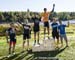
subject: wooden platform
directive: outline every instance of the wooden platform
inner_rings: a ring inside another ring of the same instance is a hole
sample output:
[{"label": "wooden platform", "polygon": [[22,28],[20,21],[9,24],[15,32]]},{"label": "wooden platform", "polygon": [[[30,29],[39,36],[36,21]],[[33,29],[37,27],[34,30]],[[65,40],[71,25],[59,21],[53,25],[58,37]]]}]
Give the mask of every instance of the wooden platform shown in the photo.
[{"label": "wooden platform", "polygon": [[48,51],[54,51],[56,48],[55,44],[53,39],[46,39],[42,41],[44,42],[43,43],[39,45],[36,45],[32,47],[32,51],[35,52]]}]

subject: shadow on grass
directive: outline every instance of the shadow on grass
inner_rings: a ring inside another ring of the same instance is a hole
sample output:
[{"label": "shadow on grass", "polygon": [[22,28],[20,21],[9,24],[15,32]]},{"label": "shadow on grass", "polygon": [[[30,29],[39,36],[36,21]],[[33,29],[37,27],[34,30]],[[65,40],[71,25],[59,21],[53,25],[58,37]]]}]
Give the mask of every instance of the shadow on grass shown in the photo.
[{"label": "shadow on grass", "polygon": [[38,60],[36,59],[35,58],[38,57],[36,58],[41,57],[54,57],[65,50],[66,48],[65,46],[64,48],[56,50],[57,51],[50,51],[38,52],[34,52],[34,56],[34,60]]},{"label": "shadow on grass", "polygon": [[26,59],[27,60],[31,60],[29,59],[33,57],[33,55],[30,54],[33,54],[31,49],[28,51],[26,51],[27,53],[20,54],[22,55],[15,59],[16,60],[21,60],[25,58],[26,56],[31,55],[31,56]]},{"label": "shadow on grass", "polygon": [[11,60],[19,56],[19,55],[26,54],[27,54],[26,51],[25,52],[21,52],[14,55],[11,55],[9,58],[7,57],[2,58],[1,60]]},{"label": "shadow on grass", "polygon": [[[32,52],[32,50],[26,51],[25,52],[21,52],[12,56],[8,58],[4,58],[0,60],[21,60],[25,58],[27,56],[29,57],[25,59],[28,60],[35,60],[36,57],[54,57],[65,50],[66,48],[65,46],[64,48],[56,50],[57,51],[50,51],[38,52]],[[28,56],[29,54],[30,56]],[[33,55],[31,55],[31,54],[32,54]]]}]

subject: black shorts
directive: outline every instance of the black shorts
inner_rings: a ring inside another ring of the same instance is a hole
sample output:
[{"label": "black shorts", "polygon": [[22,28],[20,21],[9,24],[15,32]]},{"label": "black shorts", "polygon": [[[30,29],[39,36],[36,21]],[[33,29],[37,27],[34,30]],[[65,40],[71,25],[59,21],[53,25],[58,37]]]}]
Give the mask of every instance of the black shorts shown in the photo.
[{"label": "black shorts", "polygon": [[23,40],[30,39],[30,34],[23,34]]},{"label": "black shorts", "polygon": [[54,38],[59,39],[59,32],[55,31],[53,31],[52,34],[53,39],[56,39]]},{"label": "black shorts", "polygon": [[16,42],[16,39],[10,38],[10,42],[13,41],[11,42]]},{"label": "black shorts", "polygon": [[44,22],[44,27],[50,28],[49,27],[49,22]]},{"label": "black shorts", "polygon": [[33,30],[36,34],[37,31],[38,33],[40,29],[39,26],[35,26],[34,25]]}]

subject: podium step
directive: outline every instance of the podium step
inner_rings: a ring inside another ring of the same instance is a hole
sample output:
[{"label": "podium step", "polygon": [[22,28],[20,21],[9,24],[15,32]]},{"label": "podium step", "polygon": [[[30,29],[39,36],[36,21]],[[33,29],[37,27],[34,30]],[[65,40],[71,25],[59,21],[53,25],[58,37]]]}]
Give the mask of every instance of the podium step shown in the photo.
[{"label": "podium step", "polygon": [[43,43],[39,45],[36,45],[32,47],[32,52],[36,52],[47,51],[52,51],[56,49],[56,46],[53,39],[45,39],[47,40],[43,40]]}]

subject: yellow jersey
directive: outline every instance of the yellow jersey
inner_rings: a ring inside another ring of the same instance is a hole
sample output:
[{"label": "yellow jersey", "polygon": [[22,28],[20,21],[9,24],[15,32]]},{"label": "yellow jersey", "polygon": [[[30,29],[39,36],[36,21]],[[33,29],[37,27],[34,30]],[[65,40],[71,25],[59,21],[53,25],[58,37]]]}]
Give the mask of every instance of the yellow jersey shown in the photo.
[{"label": "yellow jersey", "polygon": [[48,22],[49,18],[49,13],[47,12],[45,13],[43,13],[42,16],[44,22]]}]

